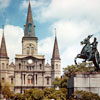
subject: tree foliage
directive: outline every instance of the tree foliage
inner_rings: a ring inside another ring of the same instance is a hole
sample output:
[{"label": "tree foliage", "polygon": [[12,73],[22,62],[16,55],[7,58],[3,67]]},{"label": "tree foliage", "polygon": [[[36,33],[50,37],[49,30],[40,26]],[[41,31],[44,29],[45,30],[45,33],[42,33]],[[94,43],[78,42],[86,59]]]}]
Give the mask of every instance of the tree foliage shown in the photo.
[{"label": "tree foliage", "polygon": [[5,82],[1,84],[1,93],[3,94],[4,98],[8,99],[9,98],[13,98],[14,97],[14,93],[10,90],[10,84],[7,82]]},{"label": "tree foliage", "polygon": [[64,75],[69,77],[77,72],[94,72],[95,71],[95,67],[94,67],[92,62],[89,63],[83,62],[78,65],[74,65],[68,66],[65,68],[64,69]]},{"label": "tree foliage", "polygon": [[99,98],[98,94],[85,91],[84,91],[80,90],[82,91],[77,91],[72,95],[74,96],[69,99],[72,100],[76,97],[76,99],[83,100],[100,100],[100,96]]},{"label": "tree foliage", "polygon": [[44,94],[44,92],[42,90],[38,89],[29,89],[31,90],[26,90],[24,94],[24,96],[25,96],[27,100],[43,100]]},{"label": "tree foliage", "polygon": [[25,90],[25,93],[23,94],[19,94],[21,93],[16,94],[14,98],[12,99],[15,100],[52,100],[50,99],[59,100],[66,100],[67,94],[67,89],[61,88],[63,89],[56,90],[53,88],[46,88],[42,90],[38,89],[35,89]]},{"label": "tree foliage", "polygon": [[42,100],[52,100],[50,99],[59,100],[66,100],[67,96],[68,96],[67,91],[67,89],[63,88],[58,89],[60,90],[53,89],[55,88],[51,88],[49,89],[47,88],[43,90],[44,92],[44,99]]},{"label": "tree foliage", "polygon": [[15,95],[13,99],[14,100],[27,100],[27,98],[23,95],[24,94],[19,93],[15,94]]},{"label": "tree foliage", "polygon": [[60,78],[56,77],[52,84],[53,84],[54,88],[58,88],[56,87],[63,88],[67,88],[67,83],[68,77],[64,75],[62,78]]},{"label": "tree foliage", "polygon": [[60,85],[61,79],[57,77],[56,77],[52,84],[53,84],[54,88],[59,87],[60,87]]}]

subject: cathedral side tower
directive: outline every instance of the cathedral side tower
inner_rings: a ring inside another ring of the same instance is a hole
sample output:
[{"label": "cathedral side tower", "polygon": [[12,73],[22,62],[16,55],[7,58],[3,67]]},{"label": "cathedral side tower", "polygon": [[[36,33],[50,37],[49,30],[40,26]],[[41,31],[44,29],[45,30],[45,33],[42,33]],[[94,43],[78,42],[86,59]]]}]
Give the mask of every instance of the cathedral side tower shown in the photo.
[{"label": "cathedral side tower", "polygon": [[39,54],[38,53],[38,46],[37,48],[38,39],[35,35],[35,27],[33,21],[31,8],[30,1],[29,3],[28,10],[26,23],[24,33],[24,37],[22,39],[22,54],[25,55],[31,55],[31,56]]},{"label": "cathedral side tower", "polygon": [[61,61],[60,63],[61,59],[60,58],[58,45],[57,41],[57,37],[55,35],[55,40],[54,45],[53,52],[51,60],[51,66],[52,68],[51,73],[51,77],[52,81],[50,82],[53,82],[56,77],[60,77],[61,71]]},{"label": "cathedral side tower", "polygon": [[3,32],[1,44],[0,51],[0,81],[4,81],[2,82],[7,81],[7,73],[6,75],[5,71],[8,70],[9,66],[9,58],[7,54],[6,45],[5,41],[4,32]]}]

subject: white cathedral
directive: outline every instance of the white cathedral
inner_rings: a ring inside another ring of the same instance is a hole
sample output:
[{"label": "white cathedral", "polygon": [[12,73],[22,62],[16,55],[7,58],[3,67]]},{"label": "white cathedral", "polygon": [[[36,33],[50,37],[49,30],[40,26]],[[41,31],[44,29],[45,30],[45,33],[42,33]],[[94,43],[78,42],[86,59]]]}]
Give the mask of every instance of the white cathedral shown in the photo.
[{"label": "white cathedral", "polygon": [[56,77],[60,77],[61,73],[61,61],[59,53],[58,45],[57,41],[57,37],[55,36],[54,46],[51,60],[51,64],[45,64],[45,59],[44,55],[39,55],[38,52],[38,37],[36,37],[35,32],[35,30],[32,15],[31,6],[29,1],[27,17],[26,22],[24,33],[24,36],[22,38],[22,53],[21,55],[17,54],[16,55],[15,59],[15,63],[11,62],[11,64],[9,64],[9,58],[7,54],[6,45],[5,41],[4,32],[3,32],[1,44],[0,51],[0,83],[5,82],[9,82],[13,87],[13,91],[16,93],[23,93],[25,89],[37,88],[42,89],[47,87],[48,88],[52,87],[52,83]]}]

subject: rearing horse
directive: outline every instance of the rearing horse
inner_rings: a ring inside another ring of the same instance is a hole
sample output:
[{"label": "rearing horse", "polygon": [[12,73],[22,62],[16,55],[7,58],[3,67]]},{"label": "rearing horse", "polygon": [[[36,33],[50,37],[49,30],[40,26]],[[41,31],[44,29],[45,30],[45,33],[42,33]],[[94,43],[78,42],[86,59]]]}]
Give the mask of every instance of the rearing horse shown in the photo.
[{"label": "rearing horse", "polygon": [[[88,35],[88,37],[84,39],[84,40],[80,43],[85,46],[83,48],[81,52],[81,53],[76,56],[74,61],[77,66],[77,60],[76,62],[77,58],[85,59],[84,60],[84,62],[89,61],[93,61],[94,64],[97,70],[100,70],[100,63],[99,65],[100,61],[99,53],[96,49],[96,52],[93,53],[93,52],[89,39],[90,41],[90,38],[94,35]],[[84,44],[85,44],[86,45],[84,45]]]}]

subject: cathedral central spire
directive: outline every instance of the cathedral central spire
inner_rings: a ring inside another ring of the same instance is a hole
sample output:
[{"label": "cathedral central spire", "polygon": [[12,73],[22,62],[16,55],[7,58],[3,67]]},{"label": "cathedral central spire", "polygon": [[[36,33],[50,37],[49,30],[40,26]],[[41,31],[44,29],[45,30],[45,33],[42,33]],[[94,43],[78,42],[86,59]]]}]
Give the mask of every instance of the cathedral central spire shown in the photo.
[{"label": "cathedral central spire", "polygon": [[24,37],[22,39],[22,54],[25,55],[29,55],[34,56],[32,55],[37,55],[38,51],[38,43],[37,45],[38,41],[38,37],[35,36],[35,26],[34,25],[32,16],[31,5],[30,0],[29,2],[28,9],[26,23],[24,33]]},{"label": "cathedral central spire", "polygon": [[35,37],[35,32],[33,20],[32,16],[31,5],[29,0],[28,10],[26,22],[24,34],[25,37]]}]

